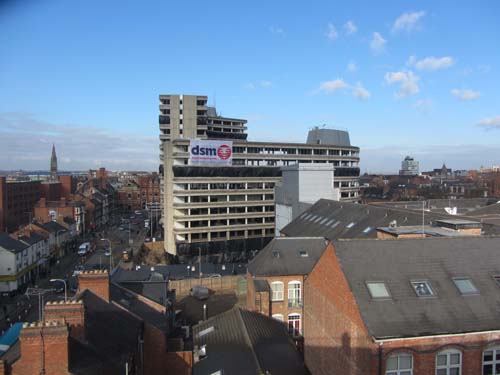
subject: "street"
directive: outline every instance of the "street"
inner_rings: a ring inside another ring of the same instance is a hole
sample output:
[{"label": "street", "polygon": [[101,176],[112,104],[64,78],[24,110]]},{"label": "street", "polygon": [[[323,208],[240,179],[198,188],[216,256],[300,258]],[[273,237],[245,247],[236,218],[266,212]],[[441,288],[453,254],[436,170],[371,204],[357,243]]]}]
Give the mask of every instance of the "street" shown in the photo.
[{"label": "street", "polygon": [[[110,222],[112,223],[102,230],[91,234],[87,238],[83,239],[78,243],[90,242],[92,250],[90,254],[83,256],[78,256],[75,250],[66,254],[51,266],[46,277],[38,279],[34,285],[30,285],[27,291],[30,296],[23,294],[12,297],[0,297],[0,335],[11,325],[19,321],[26,322],[38,321],[41,313],[39,306],[43,306],[46,301],[61,300],[65,298],[64,283],[57,281],[51,283],[50,279],[60,279],[66,281],[67,294],[68,298],[74,296],[77,288],[77,278],[73,271],[79,268],[84,270],[111,269],[122,263],[124,267],[128,268],[132,266],[132,262],[124,263],[122,261],[123,251],[131,249],[135,255],[150,231],[144,227],[144,217],[134,217],[134,225],[122,220],[136,215],[131,214],[116,217]],[[111,244],[112,255],[108,257],[105,253]],[[44,295],[38,296],[41,291]]]}]

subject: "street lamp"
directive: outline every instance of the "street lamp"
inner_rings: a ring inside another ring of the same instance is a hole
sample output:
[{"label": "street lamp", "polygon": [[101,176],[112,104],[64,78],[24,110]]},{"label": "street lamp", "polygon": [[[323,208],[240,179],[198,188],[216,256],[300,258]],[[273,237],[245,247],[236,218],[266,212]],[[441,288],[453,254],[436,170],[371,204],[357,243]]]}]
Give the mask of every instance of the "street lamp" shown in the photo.
[{"label": "street lamp", "polygon": [[112,249],[112,245],[110,240],[106,238],[101,238],[101,241],[107,241],[109,245],[110,257],[110,274],[112,269],[113,256]]},{"label": "street lamp", "polygon": [[65,300],[65,304],[67,301],[67,285],[66,280],[62,279],[50,279],[50,283],[51,281],[52,283],[58,281],[63,282],[64,286]]}]

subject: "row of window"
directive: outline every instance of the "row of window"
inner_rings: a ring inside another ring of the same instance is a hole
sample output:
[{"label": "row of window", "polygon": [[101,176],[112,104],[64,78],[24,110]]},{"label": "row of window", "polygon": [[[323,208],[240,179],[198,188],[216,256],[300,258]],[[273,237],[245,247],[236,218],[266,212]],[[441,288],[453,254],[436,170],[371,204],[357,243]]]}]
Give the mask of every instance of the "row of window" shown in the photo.
[{"label": "row of window", "polygon": [[[467,277],[454,277],[452,280],[455,286],[461,295],[475,295],[479,294],[479,291],[474,284],[471,278]],[[372,298],[375,299],[390,299],[391,295],[384,281],[370,281],[365,283]],[[429,280],[414,280],[409,282],[418,297],[432,297],[437,295]],[[500,275],[493,276],[493,280],[500,286]]]},{"label": "row of window", "polygon": [[[290,281],[288,284],[288,301],[301,301],[301,281]],[[280,281],[276,281],[271,283],[271,289],[272,293],[271,298],[272,301],[284,301],[284,283]]]},{"label": "row of window", "polygon": [[[435,364],[435,375],[462,375],[462,355],[461,351],[454,349],[449,349],[437,353]],[[386,375],[413,375],[413,358],[412,354],[402,353],[401,354],[393,355],[388,358],[386,362]],[[493,375],[500,374],[500,346],[497,347],[489,348],[483,352],[482,365],[482,375]]]},{"label": "row of window", "polygon": [[[301,327],[301,318],[300,314],[299,314],[293,313],[295,314],[289,314],[287,318],[287,325],[289,334],[293,336],[298,336],[302,334]],[[273,314],[272,317],[273,318],[281,322],[284,322],[284,316],[281,314]]]}]

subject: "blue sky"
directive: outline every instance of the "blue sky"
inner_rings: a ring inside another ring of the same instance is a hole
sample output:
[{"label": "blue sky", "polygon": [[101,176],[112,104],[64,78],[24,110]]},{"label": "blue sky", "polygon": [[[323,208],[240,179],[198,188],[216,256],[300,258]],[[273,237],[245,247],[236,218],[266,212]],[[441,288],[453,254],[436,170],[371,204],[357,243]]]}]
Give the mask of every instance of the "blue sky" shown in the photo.
[{"label": "blue sky", "polygon": [[304,141],[310,127],[323,125],[349,130],[353,144],[361,147],[361,172],[396,172],[405,154],[417,157],[423,169],[437,168],[444,162],[453,169],[469,169],[500,163],[500,47],[500,4],[496,1],[456,2],[393,1],[297,2],[291,1],[213,2],[24,0],[0,2],[0,169],[21,168],[48,168],[51,144],[55,141],[62,169],[85,169],[103,165],[110,169],[156,169],[158,162],[158,94],[163,93],[206,94],[223,115],[247,118],[251,140]]}]

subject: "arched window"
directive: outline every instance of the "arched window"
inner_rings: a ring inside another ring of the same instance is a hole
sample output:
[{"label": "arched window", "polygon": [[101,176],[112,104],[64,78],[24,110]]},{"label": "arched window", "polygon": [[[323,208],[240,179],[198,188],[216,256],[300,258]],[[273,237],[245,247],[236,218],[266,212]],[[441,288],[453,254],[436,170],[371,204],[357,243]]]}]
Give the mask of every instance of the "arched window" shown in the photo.
[{"label": "arched window", "polygon": [[301,282],[299,281],[290,281],[288,284],[288,307],[291,308],[298,308],[302,306],[301,293]]},{"label": "arched window", "polygon": [[284,286],[283,282],[277,281],[271,283],[271,287],[272,293],[271,300],[274,301],[283,301],[284,297]]},{"label": "arched window", "polygon": [[449,349],[437,353],[436,358],[436,375],[461,375],[461,371],[462,355],[460,351],[455,349]]},{"label": "arched window", "polygon": [[296,336],[300,336],[301,334],[301,318],[300,314],[289,314],[288,317],[288,330],[291,335]]},{"label": "arched window", "polygon": [[388,358],[386,362],[386,375],[413,375],[413,365],[412,354],[402,353],[401,354],[393,355]]},{"label": "arched window", "polygon": [[273,314],[272,317],[273,318],[281,322],[285,321],[284,320],[284,316],[281,314]]},{"label": "arched window", "polygon": [[497,346],[484,350],[483,355],[483,368],[482,375],[495,375],[500,373],[500,346]]}]

